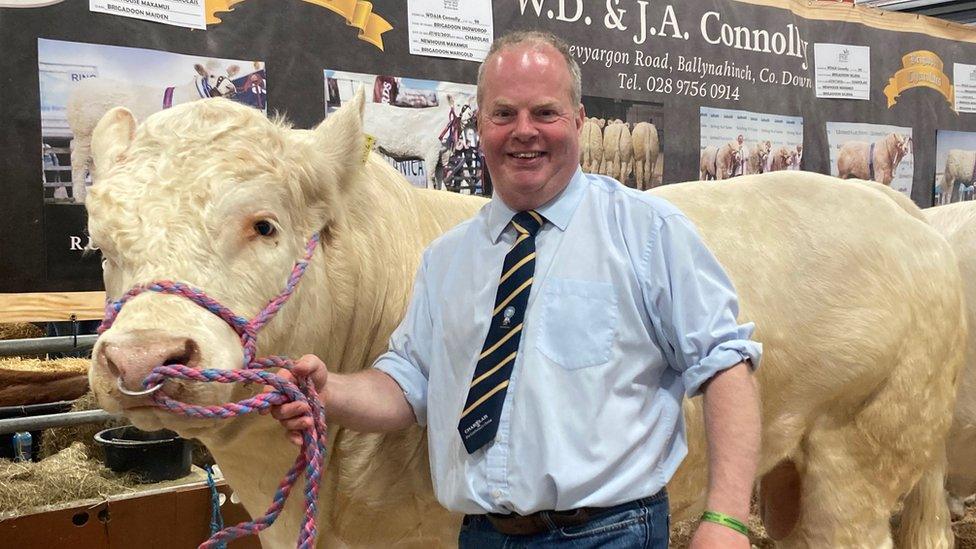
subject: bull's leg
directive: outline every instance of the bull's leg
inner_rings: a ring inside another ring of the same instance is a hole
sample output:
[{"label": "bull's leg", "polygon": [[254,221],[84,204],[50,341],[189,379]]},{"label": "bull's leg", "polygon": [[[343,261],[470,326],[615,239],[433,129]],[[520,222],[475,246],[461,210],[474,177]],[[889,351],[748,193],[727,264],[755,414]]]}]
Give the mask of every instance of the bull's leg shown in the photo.
[{"label": "bull's leg", "polygon": [[[948,463],[948,472],[946,486],[949,496],[948,502],[953,515],[962,515],[964,511],[964,505],[962,500],[976,492],[976,426],[969,425],[965,427],[953,426],[948,437],[947,449]],[[965,385],[960,385],[959,395],[963,395]]]},{"label": "bull's leg", "polygon": [[86,177],[90,155],[90,142],[77,139],[73,139],[70,145],[72,196],[74,203],[83,203],[86,190]]},{"label": "bull's leg", "polygon": [[635,160],[634,167],[635,172],[636,188],[639,190],[646,190],[647,186],[644,177],[644,161],[637,159],[639,160]]},{"label": "bull's leg", "polygon": [[[622,162],[621,169],[621,181],[625,183],[626,186],[632,186],[628,184],[632,173],[633,169],[632,165],[633,161]],[[633,186],[639,188],[639,183],[635,182]]]},{"label": "bull's leg", "polygon": [[[889,514],[897,499],[897,486],[891,479],[901,477],[902,470],[890,475],[879,461],[874,443],[850,423],[840,427],[816,428],[808,434],[807,441],[800,446],[806,449],[800,472],[801,483],[800,492],[801,507],[796,528],[780,542],[779,547],[812,549],[830,547],[888,549],[893,547],[889,529]],[[878,475],[879,470],[886,471],[885,475]]]},{"label": "bull's leg", "polygon": [[440,156],[440,144],[438,143],[436,147],[431,147],[425,152],[424,159],[424,163],[427,179],[427,188],[437,188],[437,181],[436,172],[438,163]]}]

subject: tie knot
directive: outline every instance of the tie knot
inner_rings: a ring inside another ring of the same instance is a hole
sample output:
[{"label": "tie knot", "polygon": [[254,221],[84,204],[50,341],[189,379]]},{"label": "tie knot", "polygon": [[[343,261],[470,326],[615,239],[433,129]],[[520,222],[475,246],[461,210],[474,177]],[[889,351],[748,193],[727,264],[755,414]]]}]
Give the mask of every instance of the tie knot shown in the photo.
[{"label": "tie knot", "polygon": [[519,233],[524,234],[528,234],[534,237],[545,221],[544,217],[533,210],[529,210],[515,214],[512,219],[512,224]]}]

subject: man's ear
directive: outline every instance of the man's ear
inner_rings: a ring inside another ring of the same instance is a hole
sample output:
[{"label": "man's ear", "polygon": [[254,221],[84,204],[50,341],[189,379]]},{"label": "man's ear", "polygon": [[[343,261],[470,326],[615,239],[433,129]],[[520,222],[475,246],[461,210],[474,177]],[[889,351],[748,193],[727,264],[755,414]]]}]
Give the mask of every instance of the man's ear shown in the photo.
[{"label": "man's ear", "polygon": [[133,140],[136,131],[137,123],[131,112],[123,107],[115,107],[106,113],[100,120],[93,131],[91,141],[91,149],[93,168],[93,181],[98,173],[109,169],[121,159]]}]

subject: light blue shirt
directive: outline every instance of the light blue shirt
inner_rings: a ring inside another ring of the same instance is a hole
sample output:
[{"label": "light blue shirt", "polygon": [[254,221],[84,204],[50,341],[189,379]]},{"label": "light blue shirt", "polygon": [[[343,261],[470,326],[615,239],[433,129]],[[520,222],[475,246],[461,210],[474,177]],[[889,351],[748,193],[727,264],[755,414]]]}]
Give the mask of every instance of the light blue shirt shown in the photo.
[{"label": "light blue shirt", "polygon": [[496,197],[473,218],[447,232],[425,251],[406,316],[391,338],[390,349],[373,364],[400,384],[421,425],[428,425],[430,463],[436,498],[449,510],[471,514],[562,510],[585,506],[605,507],[654,494],[665,486],[687,452],[681,404],[684,395],[694,396],[709,378],[747,358],[758,367],[762,346],[750,339],[754,326],[737,324],[738,301],[730,280],[682,212],[665,200],[629,189],[612,179],[577,171],[565,191],[537,211],[548,220],[536,237],[537,262],[520,344],[495,440],[469,456],[456,429],[489,324],[503,261],[517,235],[509,222],[515,213]]}]

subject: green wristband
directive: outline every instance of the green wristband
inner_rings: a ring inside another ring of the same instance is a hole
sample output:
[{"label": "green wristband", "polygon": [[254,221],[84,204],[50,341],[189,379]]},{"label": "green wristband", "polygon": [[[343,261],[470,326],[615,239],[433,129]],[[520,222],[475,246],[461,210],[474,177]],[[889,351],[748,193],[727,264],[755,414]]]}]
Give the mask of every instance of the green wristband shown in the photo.
[{"label": "green wristband", "polygon": [[749,535],[749,530],[746,524],[730,516],[721,513],[705,510],[701,516],[701,520],[715,523],[729,528],[747,536]]}]

